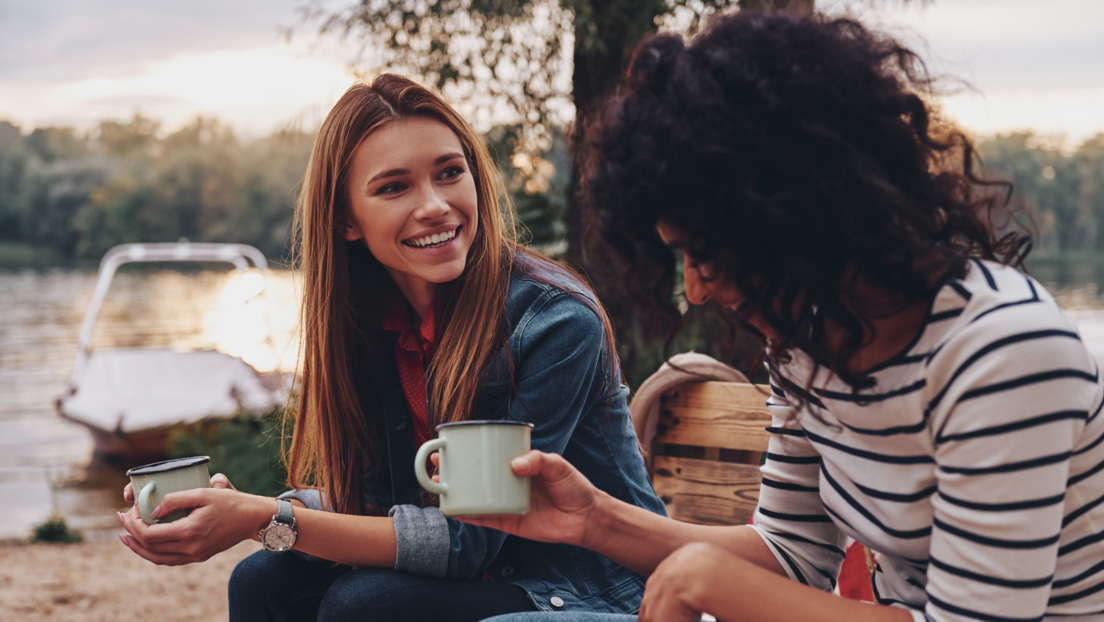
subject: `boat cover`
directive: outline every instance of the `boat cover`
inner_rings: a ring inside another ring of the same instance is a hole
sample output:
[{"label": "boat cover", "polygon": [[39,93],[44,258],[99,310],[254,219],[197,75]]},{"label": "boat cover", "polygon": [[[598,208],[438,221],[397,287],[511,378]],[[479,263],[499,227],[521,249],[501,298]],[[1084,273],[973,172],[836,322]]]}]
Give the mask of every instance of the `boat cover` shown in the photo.
[{"label": "boat cover", "polygon": [[240,359],[215,351],[179,351],[168,349],[113,349],[92,352],[79,386],[74,393],[62,398],[59,403],[60,412],[70,419],[108,431],[127,433],[230,415],[238,411],[262,413],[278,403],[278,396],[264,387],[254,369]]}]

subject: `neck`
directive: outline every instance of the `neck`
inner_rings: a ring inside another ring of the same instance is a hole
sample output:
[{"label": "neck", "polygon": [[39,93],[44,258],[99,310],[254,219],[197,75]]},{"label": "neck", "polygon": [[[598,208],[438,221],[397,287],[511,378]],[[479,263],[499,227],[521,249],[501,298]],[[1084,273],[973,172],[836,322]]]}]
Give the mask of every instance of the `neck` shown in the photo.
[{"label": "neck", "polygon": [[413,278],[401,273],[397,275],[392,272],[391,277],[402,294],[409,303],[420,320],[425,317],[432,305],[437,292],[438,284],[419,279]]},{"label": "neck", "polygon": [[919,302],[902,308],[891,315],[883,317],[873,317],[869,320],[870,326],[864,330],[863,344],[853,356],[847,367],[855,371],[863,371],[890,360],[911,343],[922,328],[928,306],[927,302]]},{"label": "neck", "polygon": [[[855,285],[854,296],[856,308],[852,310],[857,316],[866,318],[870,326],[864,327],[862,344],[849,361],[848,368],[853,371],[860,372],[881,364],[893,358],[912,342],[923,327],[930,301],[924,300],[906,303],[899,294],[887,292],[860,278]],[[835,347],[842,345],[843,337],[842,331],[829,329],[829,337]]]}]

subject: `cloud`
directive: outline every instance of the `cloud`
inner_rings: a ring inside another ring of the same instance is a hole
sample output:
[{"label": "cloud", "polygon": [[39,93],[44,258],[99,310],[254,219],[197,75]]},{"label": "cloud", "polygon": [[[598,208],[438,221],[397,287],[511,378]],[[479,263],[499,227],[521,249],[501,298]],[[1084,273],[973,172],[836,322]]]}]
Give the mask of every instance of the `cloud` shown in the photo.
[{"label": "cloud", "polygon": [[0,5],[0,83],[46,83],[133,74],[150,65],[188,51],[216,49],[229,50],[272,44],[281,41],[280,28],[296,25],[295,0],[189,0],[185,2],[154,2],[139,0],[35,0],[30,2],[10,1]]},{"label": "cloud", "polygon": [[[982,90],[1065,90],[1104,87],[1104,2],[1092,0],[935,0],[926,4],[914,0],[904,8],[864,13],[863,21],[885,31],[919,51],[934,73],[955,76]],[[838,5],[840,0],[829,0],[829,4]]]}]

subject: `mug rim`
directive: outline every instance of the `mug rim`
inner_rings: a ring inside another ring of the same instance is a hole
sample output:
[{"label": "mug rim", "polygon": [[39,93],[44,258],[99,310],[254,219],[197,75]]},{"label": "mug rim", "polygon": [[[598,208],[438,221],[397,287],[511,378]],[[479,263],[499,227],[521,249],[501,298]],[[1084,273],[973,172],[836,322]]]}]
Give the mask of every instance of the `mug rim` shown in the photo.
[{"label": "mug rim", "polygon": [[503,420],[467,420],[469,421],[452,422],[440,424],[434,428],[439,431],[443,428],[479,425],[502,425],[519,426],[531,428],[535,427],[534,423]]},{"label": "mug rim", "polygon": [[207,463],[212,459],[208,456],[194,456],[151,463],[130,469],[126,473],[127,476],[140,475],[145,475],[168,472],[196,466]]}]

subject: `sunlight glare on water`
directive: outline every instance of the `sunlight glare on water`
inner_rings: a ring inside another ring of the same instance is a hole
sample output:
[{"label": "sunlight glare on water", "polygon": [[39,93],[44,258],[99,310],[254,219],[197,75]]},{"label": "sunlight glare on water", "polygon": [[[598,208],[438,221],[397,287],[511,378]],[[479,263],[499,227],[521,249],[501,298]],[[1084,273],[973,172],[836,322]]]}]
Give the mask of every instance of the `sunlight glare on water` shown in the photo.
[{"label": "sunlight glare on water", "polygon": [[[84,427],[63,420],[56,414],[54,401],[65,389],[77,355],[80,326],[95,287],[96,275],[81,271],[53,270],[49,271],[0,272],[0,538],[25,538],[31,526],[44,520],[56,506],[73,526],[93,538],[109,535],[118,527],[112,512],[123,507],[124,465],[91,461],[93,445]],[[258,272],[211,271],[188,272],[137,270],[125,266],[114,278],[93,332],[93,350],[123,347],[163,347],[183,349],[214,349],[242,358],[260,372],[293,372],[298,344],[293,335],[297,314],[295,285],[292,272],[269,271],[264,278]]]}]

